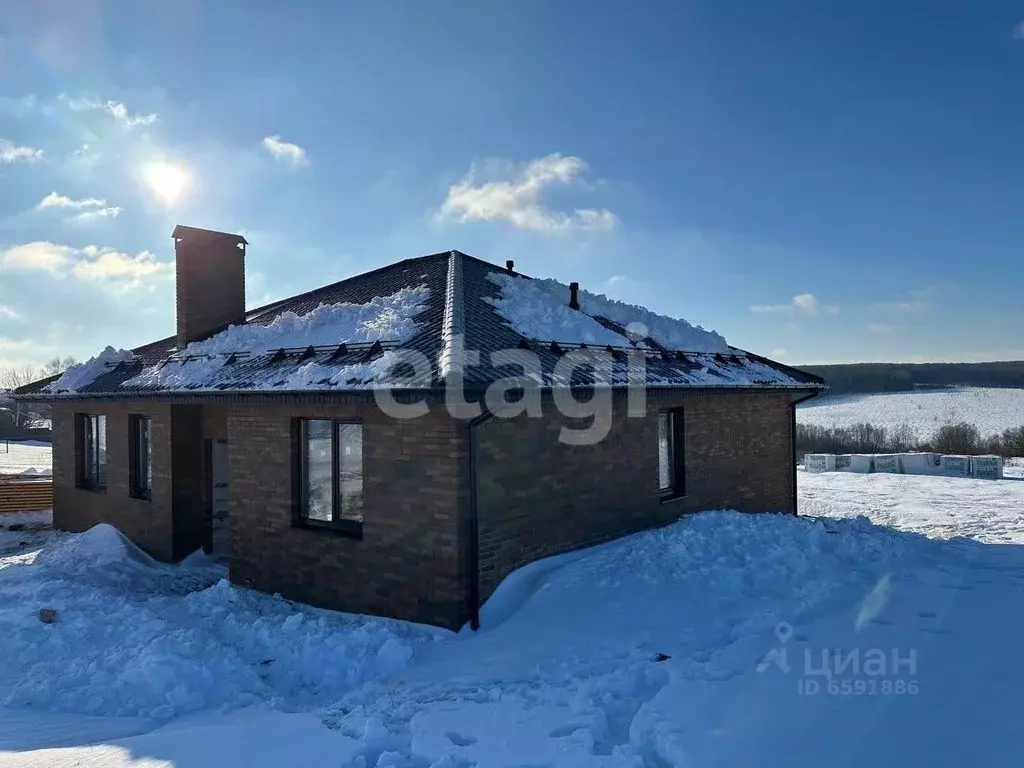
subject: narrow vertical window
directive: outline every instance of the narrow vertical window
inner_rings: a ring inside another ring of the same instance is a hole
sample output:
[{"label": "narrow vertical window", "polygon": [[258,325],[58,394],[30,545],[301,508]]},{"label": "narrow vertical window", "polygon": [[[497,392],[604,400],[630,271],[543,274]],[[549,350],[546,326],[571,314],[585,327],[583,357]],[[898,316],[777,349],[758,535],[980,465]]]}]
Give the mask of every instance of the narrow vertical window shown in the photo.
[{"label": "narrow vertical window", "polygon": [[360,532],[362,520],[363,469],[362,464],[362,428],[361,424],[332,420],[303,420],[297,420],[297,454],[296,458],[297,484],[297,523],[311,526],[332,527],[349,532]]},{"label": "narrow vertical window", "polygon": [[76,414],[76,431],[77,483],[79,487],[94,490],[104,490],[106,486],[106,419],[105,415],[89,414]]},{"label": "narrow vertical window", "polygon": [[305,516],[310,520],[328,522],[333,521],[332,458],[332,422],[325,420],[310,420],[305,422],[304,459],[304,467],[306,495]]},{"label": "narrow vertical window", "polygon": [[675,409],[658,412],[658,471],[659,493],[665,498],[673,498],[685,495],[685,454],[683,409]]},{"label": "narrow vertical window", "polygon": [[659,490],[663,492],[673,490],[673,465],[672,412],[658,412],[658,448],[659,470]]},{"label": "narrow vertical window", "polygon": [[150,499],[152,491],[152,430],[150,417],[138,415],[134,415],[129,417],[129,478],[130,494],[137,498]]},{"label": "narrow vertical window", "polygon": [[362,472],[362,426],[358,424],[336,424],[338,434],[337,471],[339,479],[340,505],[339,516],[344,519],[362,522],[362,508],[363,477]]}]

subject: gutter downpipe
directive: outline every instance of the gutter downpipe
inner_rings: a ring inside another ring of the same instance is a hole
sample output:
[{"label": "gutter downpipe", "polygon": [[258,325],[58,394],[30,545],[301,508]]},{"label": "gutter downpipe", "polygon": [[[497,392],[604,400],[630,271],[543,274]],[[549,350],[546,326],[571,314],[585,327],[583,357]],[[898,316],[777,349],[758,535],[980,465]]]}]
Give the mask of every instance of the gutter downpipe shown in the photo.
[{"label": "gutter downpipe", "polygon": [[798,516],[797,464],[796,453],[796,407],[800,404],[816,397],[821,394],[821,390],[815,390],[803,397],[796,399],[791,402],[791,442],[793,454],[792,469],[792,513],[794,517]]},{"label": "gutter downpipe", "polygon": [[476,427],[492,418],[494,413],[483,406],[481,414],[471,420],[468,425],[469,477],[469,560],[468,564],[469,576],[469,598],[470,626],[473,631],[477,631],[480,625],[479,552],[479,530],[477,488],[477,448]]}]

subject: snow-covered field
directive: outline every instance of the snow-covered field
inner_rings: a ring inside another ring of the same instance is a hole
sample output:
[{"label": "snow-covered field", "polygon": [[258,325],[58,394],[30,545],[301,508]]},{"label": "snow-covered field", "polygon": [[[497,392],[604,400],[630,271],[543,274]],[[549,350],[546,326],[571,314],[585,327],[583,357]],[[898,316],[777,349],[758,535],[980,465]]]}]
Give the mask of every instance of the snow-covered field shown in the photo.
[{"label": "snow-covered field", "polygon": [[38,441],[9,441],[0,440],[0,475],[7,474],[50,474],[52,470],[52,453],[51,444]]},{"label": "snow-covered field", "polygon": [[[217,566],[199,557],[174,567],[154,563],[106,526],[78,536],[49,534],[41,552],[31,543],[0,559],[0,745],[0,764],[25,766],[306,766],[428,768],[569,767],[1019,765],[1019,706],[1024,695],[1024,611],[1024,463],[1016,462],[1001,481],[912,476],[800,474],[802,518],[711,512],[581,553],[527,566],[509,579],[486,609],[482,632],[456,634],[404,623],[324,612],[230,586]],[[36,616],[43,606],[58,609],[58,622],[44,625]]]},{"label": "snow-covered field", "polygon": [[927,439],[939,428],[950,423],[968,422],[976,425],[982,436],[1001,434],[1005,429],[1024,425],[1024,389],[976,388],[953,389],[861,395],[828,395],[814,399],[797,407],[797,422],[828,427],[844,427],[863,422],[890,429],[907,423],[921,439]]}]

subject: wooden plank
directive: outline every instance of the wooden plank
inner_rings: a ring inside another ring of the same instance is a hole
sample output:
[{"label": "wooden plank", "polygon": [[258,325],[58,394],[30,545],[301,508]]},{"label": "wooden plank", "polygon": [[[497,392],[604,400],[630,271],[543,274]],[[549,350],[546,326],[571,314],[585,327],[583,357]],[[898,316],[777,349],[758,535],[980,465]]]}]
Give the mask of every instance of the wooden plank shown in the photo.
[{"label": "wooden plank", "polygon": [[52,482],[41,482],[37,480],[21,482],[6,482],[0,485],[0,513],[20,511],[31,511],[51,508],[53,504],[53,493]]}]

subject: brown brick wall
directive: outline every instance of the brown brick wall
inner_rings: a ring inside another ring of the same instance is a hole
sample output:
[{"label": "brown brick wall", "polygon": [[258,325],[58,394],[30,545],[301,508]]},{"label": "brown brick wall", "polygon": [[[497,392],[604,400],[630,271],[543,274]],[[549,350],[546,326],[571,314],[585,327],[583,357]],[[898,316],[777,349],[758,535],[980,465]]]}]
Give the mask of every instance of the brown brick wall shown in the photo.
[{"label": "brown brick wall", "polygon": [[243,319],[245,312],[244,252],[231,237],[190,233],[185,239],[176,242],[176,315],[178,340],[181,344]]},{"label": "brown brick wall", "polygon": [[[536,559],[675,520],[684,512],[729,508],[752,512],[793,512],[793,491],[790,396],[783,394],[734,394],[660,397],[653,393],[647,399],[647,418],[626,418],[625,403],[617,400],[610,435],[595,446],[571,446],[557,442],[563,419],[493,419],[477,427],[478,513],[480,536],[481,599],[486,599],[505,576],[517,567]],[[686,497],[662,504],[658,494],[657,410],[682,406],[685,414]],[[545,414],[556,412],[546,403]]]},{"label": "brown brick wall", "polygon": [[[171,471],[171,406],[159,404],[98,403],[94,402],[71,403],[61,402],[53,405],[54,526],[61,530],[83,531],[102,521],[113,525],[154,557],[164,560],[173,560],[173,501]],[[75,412],[105,414],[107,418],[107,486],[105,492],[76,488]],[[129,414],[149,415],[152,420],[153,456],[153,487],[151,500],[136,499],[129,495]]]},{"label": "brown brick wall", "polygon": [[[239,583],[329,608],[393,616],[451,627],[457,627],[467,619],[465,555],[456,532],[463,529],[467,499],[468,434],[465,422],[457,422],[437,407],[421,419],[392,420],[371,405],[277,406],[230,406],[227,416],[231,513],[235,536],[230,576]],[[364,518],[362,539],[347,538],[325,531],[293,527],[292,470],[292,418],[307,418],[361,418],[363,424]]]},{"label": "brown brick wall", "polygon": [[[81,531],[98,522],[110,522],[155,556],[166,559],[184,556],[197,547],[203,532],[203,440],[228,438],[230,512],[235,533],[230,577],[238,583],[329,608],[385,615],[457,628],[468,619],[469,432],[467,424],[437,406],[419,420],[393,420],[368,404],[228,404],[214,407],[189,405],[59,403],[53,409],[55,522],[60,529]],[[662,397],[650,395],[645,418],[626,418],[624,403],[617,401],[611,433],[594,447],[559,444],[558,432],[565,422],[547,402],[544,419],[492,419],[476,427],[481,599],[486,599],[506,574],[532,560],[671,521],[686,512],[707,509],[792,512],[793,489],[790,397],[784,394],[678,395]],[[362,540],[293,526],[293,418],[360,418],[363,424],[364,516]],[[685,409],[686,497],[662,504],[657,492],[657,410],[676,407]],[[77,411],[107,414],[108,488],[100,493],[75,488],[74,415]],[[128,496],[128,415],[146,412],[153,420],[154,488],[151,502]]]}]

